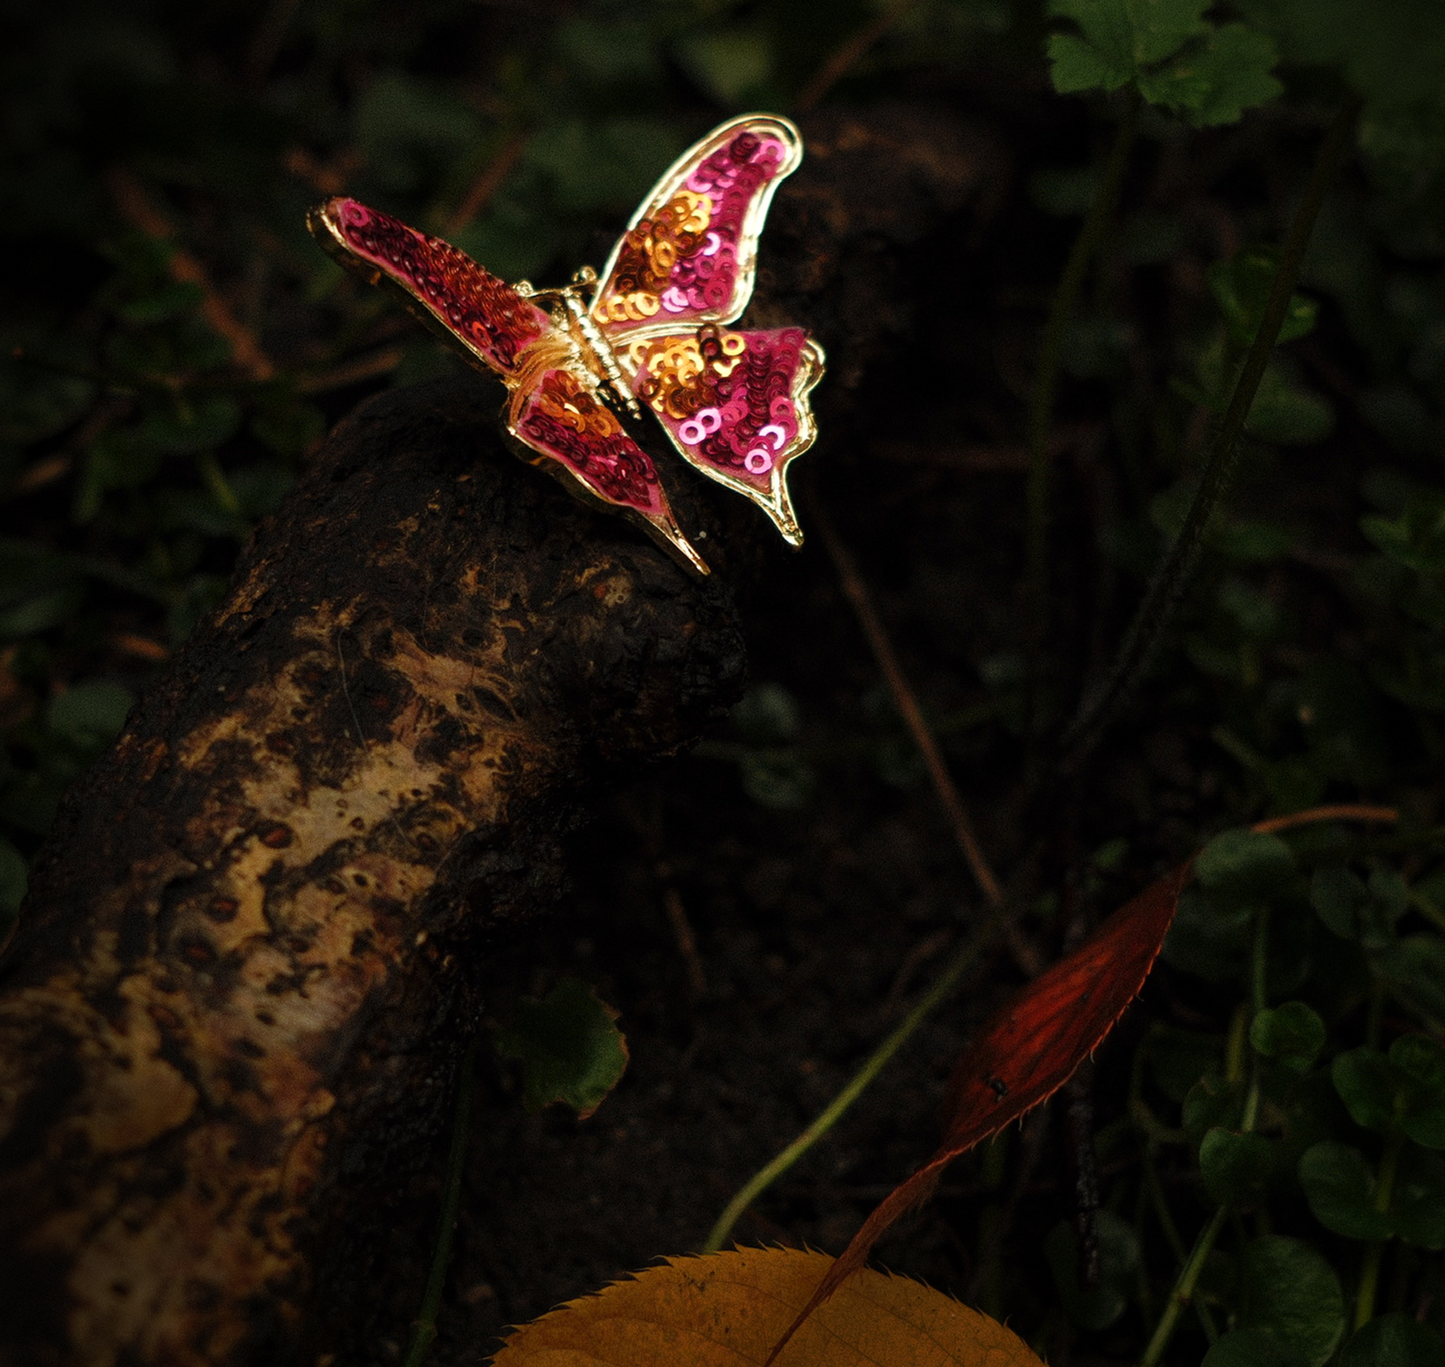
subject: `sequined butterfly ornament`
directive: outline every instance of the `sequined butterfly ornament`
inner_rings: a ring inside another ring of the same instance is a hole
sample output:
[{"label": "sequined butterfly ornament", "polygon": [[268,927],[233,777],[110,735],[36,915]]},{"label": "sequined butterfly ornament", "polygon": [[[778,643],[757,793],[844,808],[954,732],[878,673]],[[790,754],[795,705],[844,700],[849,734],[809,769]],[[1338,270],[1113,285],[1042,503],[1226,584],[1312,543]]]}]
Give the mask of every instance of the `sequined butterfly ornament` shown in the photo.
[{"label": "sequined butterfly ornament", "polygon": [[510,393],[503,420],[528,460],[556,474],[577,492],[636,519],[684,562],[705,575],[709,568],[679,528],[652,459],[627,433],[614,410],[650,408],[687,464],[759,504],[791,545],[803,541],[786,486],[787,467],[817,436],[807,396],[823,372],[823,349],[800,328],[733,330],[753,291],[760,230],[776,187],[802,160],[799,131],[784,118],[753,114],[731,120],[712,131],[670,167],[638,210],[600,275],[586,266],[562,289],[535,289],[526,281],[507,285],[453,246],[347,197],[331,198],[308,216],[309,229],[333,256],[371,281],[397,289],[407,306],[477,367],[499,375]]}]

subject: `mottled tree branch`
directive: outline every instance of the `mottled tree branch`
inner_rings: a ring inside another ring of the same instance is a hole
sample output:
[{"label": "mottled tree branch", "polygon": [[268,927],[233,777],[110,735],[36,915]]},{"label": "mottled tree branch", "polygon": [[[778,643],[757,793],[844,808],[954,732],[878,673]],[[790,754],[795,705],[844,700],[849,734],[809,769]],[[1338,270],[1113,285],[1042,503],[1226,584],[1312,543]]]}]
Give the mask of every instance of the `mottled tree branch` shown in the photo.
[{"label": "mottled tree branch", "polygon": [[314,1297],[328,1249],[354,1245],[367,1220],[367,1181],[384,1186],[398,1154],[435,1132],[469,1021],[468,970],[491,933],[551,901],[558,887],[558,841],[587,789],[625,767],[684,746],[735,697],[744,670],[740,638],[720,583],[686,575],[624,524],[587,510],[499,450],[493,387],[468,381],[385,395],[340,427],[277,518],[257,535],[226,598],[131,717],[120,741],[64,803],[0,977],[0,1358],[9,1367],[280,1363],[316,1360],[350,1307]]}]

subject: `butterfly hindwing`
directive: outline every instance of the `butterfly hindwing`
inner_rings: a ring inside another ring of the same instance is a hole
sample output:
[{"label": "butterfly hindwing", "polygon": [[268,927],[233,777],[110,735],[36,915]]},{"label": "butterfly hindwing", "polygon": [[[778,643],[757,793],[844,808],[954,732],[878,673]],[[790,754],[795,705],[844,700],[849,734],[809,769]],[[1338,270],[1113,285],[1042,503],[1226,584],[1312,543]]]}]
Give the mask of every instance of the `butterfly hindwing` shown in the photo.
[{"label": "butterfly hindwing", "polygon": [[710,323],[694,332],[635,338],[619,356],[639,399],[654,412],[683,458],[697,470],[747,496],[765,510],[791,545],[803,540],[786,488],[786,465],[813,442],[817,432],[806,395],[822,374],[822,351],[798,328],[734,331]]},{"label": "butterfly hindwing", "polygon": [[596,390],[584,383],[571,367],[555,367],[538,374],[524,392],[520,390],[509,414],[508,431],[541,459],[560,467],[604,503],[640,518],[693,567],[706,575],[707,567],[684,536],[673,515],[651,457],[633,441],[611,410],[599,401]]}]

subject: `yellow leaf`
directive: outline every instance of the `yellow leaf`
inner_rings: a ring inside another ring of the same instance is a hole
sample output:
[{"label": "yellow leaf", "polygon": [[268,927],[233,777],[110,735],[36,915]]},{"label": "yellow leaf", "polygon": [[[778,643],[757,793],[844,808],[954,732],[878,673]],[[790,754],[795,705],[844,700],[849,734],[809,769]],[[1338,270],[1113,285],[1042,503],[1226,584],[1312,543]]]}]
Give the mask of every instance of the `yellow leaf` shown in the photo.
[{"label": "yellow leaf", "polygon": [[[517,1330],[493,1359],[493,1367],[759,1367],[809,1298],[834,1260],[826,1254],[786,1249],[737,1249],[706,1256],[676,1258],[570,1303]],[[1043,1367],[1026,1345],[1003,1325],[918,1282],[865,1268],[847,1280],[803,1325],[776,1361],[775,1367]]]}]

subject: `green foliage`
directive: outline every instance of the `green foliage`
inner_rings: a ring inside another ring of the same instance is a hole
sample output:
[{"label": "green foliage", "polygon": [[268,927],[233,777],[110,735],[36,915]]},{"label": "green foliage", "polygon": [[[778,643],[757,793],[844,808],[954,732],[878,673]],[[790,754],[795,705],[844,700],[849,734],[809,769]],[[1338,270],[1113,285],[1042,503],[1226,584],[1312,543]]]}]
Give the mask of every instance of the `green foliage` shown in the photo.
[{"label": "green foliage", "polygon": [[1429,1326],[1402,1314],[1381,1315],[1368,1323],[1349,1339],[1339,1358],[1339,1367],[1432,1367],[1445,1357],[1445,1339]]},{"label": "green foliage", "polygon": [[1098,1331],[1116,1323],[1127,1311],[1130,1294],[1139,1276],[1141,1251],[1136,1233],[1130,1224],[1112,1211],[1104,1210],[1097,1213],[1097,1234],[1099,1245],[1099,1277],[1096,1285],[1083,1285],[1080,1279],[1080,1246],[1075,1229],[1064,1223],[1057,1224],[1045,1240],[1045,1253],[1062,1303],[1071,1321],[1085,1329]]},{"label": "green foliage", "polygon": [[1264,1328],[1251,1327],[1232,1330],[1221,1337],[1210,1347],[1203,1360],[1202,1367],[1308,1367],[1308,1360],[1304,1354]]},{"label": "green foliage", "polygon": [[1300,1160],[1300,1179],[1313,1214],[1325,1228],[1350,1239],[1370,1241],[1397,1239],[1402,1243],[1430,1250],[1445,1249],[1445,1164],[1433,1156],[1405,1148],[1399,1160],[1402,1169],[1385,1177],[1357,1148],[1326,1140],[1310,1148]]},{"label": "green foliage", "polygon": [[1237,7],[1253,25],[1275,37],[1284,60],[1304,66],[1337,69],[1366,102],[1362,139],[1390,174],[1400,174],[1407,162],[1417,169],[1426,165],[1445,148],[1445,93],[1439,80],[1440,15],[1434,0],[1393,0],[1388,4],[1361,6],[1342,0],[1240,0]]},{"label": "green foliage", "polygon": [[1277,1145],[1259,1134],[1234,1132],[1218,1127],[1210,1127],[1202,1138],[1199,1151],[1200,1172],[1205,1188],[1217,1204],[1251,1209],[1265,1199],[1275,1167]]},{"label": "green foliage", "polygon": [[[1435,966],[1443,937],[1411,927],[1420,896],[1395,864],[1374,856],[1343,857],[1338,837],[1309,840],[1231,830],[1216,837],[1197,858],[1200,891],[1184,900],[1166,952],[1174,966],[1237,996],[1231,1037],[1210,1048],[1198,1040],[1201,1080],[1188,1090],[1180,1112],[1183,1132],[1196,1151],[1200,1183],[1211,1201],[1241,1215],[1288,1220],[1289,1237],[1271,1233],[1241,1248],[1237,1287],[1226,1295],[1236,1310],[1236,1326],[1213,1345],[1205,1362],[1346,1362],[1356,1354],[1416,1351],[1403,1337],[1398,1348],[1375,1347],[1399,1329],[1380,1329],[1341,1351],[1344,1317],[1339,1262],[1328,1256],[1331,1238],[1396,1250],[1440,1250],[1445,1237],[1445,1051],[1430,1033],[1397,1027],[1387,1042],[1358,1043],[1358,1011],[1387,993],[1401,1012],[1419,1011],[1412,991],[1429,971],[1418,964],[1405,974],[1385,967],[1408,958],[1404,945],[1432,947],[1422,958]],[[1292,998],[1252,1010],[1261,993]],[[1248,1055],[1234,1043],[1247,1019]],[[1323,923],[1323,941],[1308,934],[1311,918]],[[1374,1308],[1372,1287],[1364,1303],[1367,1319]],[[1415,885],[1433,886],[1431,873]]]},{"label": "green foliage", "polygon": [[1259,1329],[1298,1354],[1313,1367],[1324,1367],[1345,1331],[1345,1312],[1343,1295],[1338,1275],[1320,1253],[1304,1241],[1278,1235],[1265,1235],[1247,1244],[1241,1261],[1242,1307],[1239,1319],[1241,1329]]},{"label": "green foliage", "polygon": [[774,45],[762,29],[730,27],[686,35],[678,44],[678,55],[688,71],[708,93],[725,106],[737,107],[747,104],[765,92],[772,76]]},{"label": "green foliage", "polygon": [[1388,1053],[1364,1047],[1336,1055],[1331,1068],[1333,1083],[1357,1125],[1383,1133],[1398,1129],[1419,1145],[1433,1149],[1445,1149],[1445,1050],[1424,1034],[1408,1034],[1395,1039]]},{"label": "green foliage", "polygon": [[1237,22],[1218,26],[1203,17],[1210,0],[1050,0],[1049,13],[1076,22],[1081,34],[1054,34],[1047,43],[1055,89],[1064,94],[1094,90],[1113,91],[1130,84],[1148,103],[1160,106],[1201,127],[1236,123],[1246,110],[1273,100],[1283,88],[1271,73],[1276,61],[1275,44],[1264,34]]},{"label": "green foliage", "polygon": [[1216,836],[1196,858],[1194,868],[1197,879],[1203,888],[1224,898],[1239,901],[1261,896],[1268,896],[1290,886],[1295,881],[1296,861],[1288,845],[1278,836],[1246,830],[1230,830]]},{"label": "green foliage", "polygon": [[751,687],[733,710],[731,721],[736,740],[732,744],[712,745],[709,753],[736,762],[744,793],[762,808],[783,812],[804,810],[812,801],[817,791],[817,771],[798,743],[803,723],[798,702],[789,690],[777,683],[763,681]]},{"label": "green foliage", "polygon": [[[1208,278],[1211,291],[1225,318],[1231,342],[1243,350],[1254,341],[1280,264],[1280,253],[1270,245],[1242,248],[1227,261],[1218,262],[1210,267]],[[1297,294],[1291,298],[1277,341],[1282,345],[1308,335],[1314,328],[1318,312],[1317,302]]]},{"label": "green foliage", "polygon": [[511,1024],[494,1032],[494,1041],[499,1054],[520,1064],[526,1105],[535,1110],[558,1102],[573,1108],[582,1119],[591,1115],[621,1079],[629,1059],[625,1038],[615,1024],[617,1013],[600,1000],[591,986],[569,977],[558,983],[544,1000],[524,999],[517,1004]]},{"label": "green foliage", "polygon": [[1373,1240],[1388,1238],[1399,1232],[1388,1212],[1377,1209],[1377,1183],[1375,1173],[1365,1156],[1357,1149],[1335,1141],[1323,1141],[1311,1147],[1301,1158],[1299,1170],[1300,1180],[1312,1212],[1324,1227],[1347,1238]]},{"label": "green foliage", "polygon": [[1325,1024],[1319,1015],[1304,1002],[1288,1001],[1275,1008],[1264,1008],[1254,1018],[1250,1027],[1250,1043],[1262,1057],[1276,1059],[1292,1070],[1306,1073],[1325,1044],[1327,1036]]},{"label": "green foliage", "polygon": [[134,699],[129,690],[120,685],[104,681],[91,681],[64,692],[51,699],[45,710],[45,722],[50,731],[81,749],[95,751],[118,735]]}]

